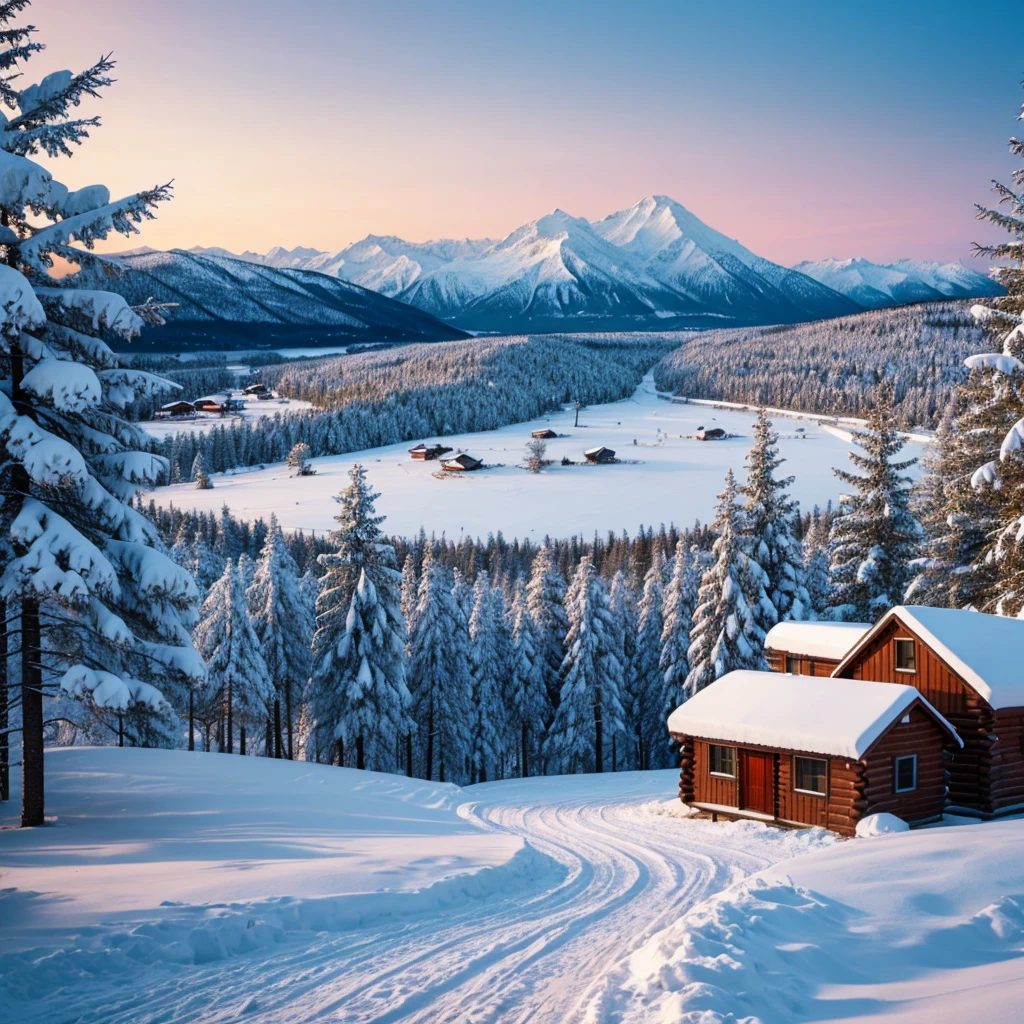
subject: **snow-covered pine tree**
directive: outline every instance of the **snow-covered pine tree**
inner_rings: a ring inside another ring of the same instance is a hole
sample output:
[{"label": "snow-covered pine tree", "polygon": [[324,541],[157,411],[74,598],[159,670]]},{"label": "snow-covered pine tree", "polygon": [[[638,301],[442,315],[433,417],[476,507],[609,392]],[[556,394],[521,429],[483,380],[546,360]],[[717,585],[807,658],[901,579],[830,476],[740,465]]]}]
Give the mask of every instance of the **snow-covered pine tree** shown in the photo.
[{"label": "snow-covered pine tree", "polygon": [[829,546],[833,617],[846,621],[873,622],[889,608],[902,602],[913,575],[912,563],[917,554],[922,530],[910,510],[910,478],[904,474],[917,460],[894,460],[907,442],[891,425],[895,389],[890,382],[880,382],[865,429],[853,431],[854,442],[864,453],[850,452],[849,457],[860,474],[834,468],[835,475],[853,491],[842,498],[840,510],[832,523]]},{"label": "snow-covered pine tree", "polygon": [[513,727],[519,738],[518,765],[520,777],[527,777],[537,770],[544,736],[544,723],[549,719],[550,709],[543,677],[543,658],[538,630],[529,611],[525,584],[521,577],[517,583],[512,609],[512,658],[511,677],[513,681],[513,697],[510,708],[514,718]]},{"label": "snow-covered pine tree", "polygon": [[832,521],[831,502],[828,509],[824,514],[816,505],[811,515],[808,528],[803,541],[804,555],[804,580],[814,618],[830,618],[833,603],[831,583],[829,573],[829,535]]},{"label": "snow-covered pine tree", "polygon": [[[686,699],[685,683],[689,670],[688,652],[690,644],[690,634],[703,572],[702,553],[695,547],[689,551],[685,539],[679,539],[673,556],[670,581],[664,592],[663,625],[659,663],[661,682],[660,712],[663,721]],[[662,766],[663,758],[656,756],[652,758],[656,766]],[[653,753],[658,754],[659,748],[656,744]]]},{"label": "snow-covered pine tree", "polygon": [[[991,583],[987,594],[978,594],[981,609],[1005,615],[1021,615],[1024,610],[1024,402],[1021,397],[1024,390],[1024,167],[1013,171],[1011,187],[995,182],[992,187],[999,200],[996,208],[977,207],[977,217],[992,224],[1012,237],[996,245],[975,245],[976,254],[1002,261],[991,273],[1006,289],[1005,295],[972,308],[973,315],[1001,337],[1001,352],[971,356],[965,362],[972,372],[988,371],[995,396],[1010,395],[1009,415],[1016,413],[1016,420],[1005,431],[1000,444],[975,471],[972,484],[983,497],[997,506],[994,527],[979,559]],[[1024,139],[1010,138],[1010,152],[1017,157],[1024,157]],[[1002,415],[992,416],[991,426],[1006,426]],[[1017,119],[1024,120],[1024,106]]]},{"label": "snow-covered pine tree", "polygon": [[690,670],[683,685],[690,697],[728,672],[739,669],[765,670],[768,666],[764,653],[765,634],[755,618],[752,607],[766,598],[763,587],[763,572],[744,551],[739,531],[742,519],[733,472],[727,471],[725,489],[719,496],[714,527],[718,535],[712,547],[715,560],[702,577],[690,635],[691,642],[687,654]]},{"label": "snow-covered pine tree", "polygon": [[542,659],[543,678],[552,712],[557,708],[561,687],[561,668],[565,655],[565,643],[568,630],[568,621],[564,607],[567,589],[565,579],[557,568],[553,552],[547,545],[536,552],[533,562],[527,590],[528,609],[536,626]]},{"label": "snow-covered pine tree", "polygon": [[621,745],[617,733],[612,735],[612,770],[617,770],[620,764],[626,768],[637,767],[635,745],[631,740],[636,734],[635,722],[637,710],[633,687],[634,678],[633,665],[636,652],[637,616],[637,603],[634,588],[630,585],[625,570],[620,568],[613,577],[609,593],[609,605],[615,630],[615,651],[623,670],[623,679],[621,701],[623,708],[623,735]]},{"label": "snow-covered pine tree", "polygon": [[311,464],[311,450],[308,444],[301,442],[292,447],[286,459],[286,464],[293,472],[294,476],[310,476],[315,475],[316,471]]},{"label": "snow-covered pine tree", "polygon": [[312,618],[308,603],[300,591],[297,567],[289,551],[276,516],[272,514],[267,536],[246,594],[249,611],[273,688],[273,751],[267,751],[268,756],[294,758],[294,723],[298,716],[297,704],[309,675]]},{"label": "snow-covered pine tree", "polygon": [[473,723],[472,748],[473,781],[484,782],[497,777],[502,748],[500,732],[505,728],[505,716],[501,698],[503,688],[501,618],[504,609],[497,601],[499,593],[491,584],[488,571],[482,570],[477,573],[474,588],[474,605],[470,620]]},{"label": "snow-covered pine tree", "polygon": [[364,467],[355,465],[349,473],[351,483],[339,496],[341,510],[334,520],[340,525],[333,535],[338,552],[317,557],[325,570],[316,604],[316,626],[312,644],[312,665],[308,696],[312,716],[317,724],[317,753],[326,734],[335,745],[339,764],[353,758],[358,768],[394,769],[396,738],[412,728],[408,714],[409,695],[406,682],[406,628],[400,606],[401,575],[397,569],[395,549],[386,542],[379,526],[385,517],[375,515],[374,502],[379,495],[371,490]]},{"label": "snow-covered pine tree", "polygon": [[205,490],[213,488],[213,484],[206,469],[204,456],[201,450],[196,456],[193,462],[192,471],[192,480],[195,484],[197,489]]},{"label": "snow-covered pine tree", "polygon": [[122,367],[100,336],[107,333],[130,337],[159,314],[151,305],[134,312],[119,295],[77,287],[76,274],[56,280],[47,275],[55,255],[78,265],[89,257],[74,242],[88,248],[114,231],[129,236],[171,192],[161,186],[112,202],[105,187],[96,184],[71,192],[32,157],[70,155],[99,120],[70,116],[73,109],[111,83],[108,57],[79,74],[58,70],[32,85],[23,77],[25,64],[44,47],[32,39],[34,28],[15,25],[28,0],[0,2],[0,100],[13,115],[0,118],[0,248],[0,349],[4,382],[0,392],[0,447],[3,451],[3,519],[13,550],[0,579],[0,594],[21,618],[23,825],[42,825],[44,813],[43,739],[44,697],[59,688],[95,705],[123,709],[164,707],[161,691],[175,702],[205,670],[188,637],[200,597],[191,579],[167,557],[153,525],[128,505],[136,489],[167,477],[167,461],[148,453],[149,439],[119,416],[132,401],[173,387],[152,375]]},{"label": "snow-covered pine tree", "polygon": [[662,676],[659,665],[662,651],[662,636],[664,629],[663,557],[660,548],[656,548],[651,565],[644,577],[642,595],[639,601],[633,658],[627,678],[628,701],[627,706],[635,747],[634,766],[642,771],[653,766],[652,750],[666,735],[665,719],[662,713]]},{"label": "snow-covered pine tree", "polygon": [[607,751],[605,744],[613,734],[622,731],[624,714],[621,703],[623,668],[617,657],[614,625],[604,582],[597,573],[590,554],[581,559],[566,596],[569,628],[566,644],[567,651],[563,664],[563,683],[558,707],[545,741],[545,755],[550,771],[569,773],[605,770]]},{"label": "snow-covered pine tree", "polygon": [[252,734],[252,727],[264,721],[275,695],[266,664],[260,652],[260,644],[249,616],[245,593],[236,563],[229,561],[221,578],[215,583],[203,605],[200,620],[193,633],[196,648],[206,660],[208,668],[208,695],[222,705],[224,736],[222,749],[234,753],[234,722],[239,722],[240,754],[247,753],[247,736]]},{"label": "snow-covered pine tree", "polygon": [[418,583],[416,575],[415,560],[412,553],[409,552],[403,564],[401,578],[401,594],[400,603],[402,612],[407,623],[411,623],[411,619],[415,608],[418,602]]},{"label": "snow-covered pine tree", "polygon": [[429,543],[425,549],[415,606],[409,619],[409,656],[408,683],[411,696],[411,716],[417,726],[416,735],[420,751],[414,762],[426,779],[443,775],[443,765],[448,765],[450,778],[460,778],[459,767],[466,763],[471,747],[472,699],[469,674],[465,664],[466,651],[457,647],[462,613],[453,599],[448,571],[434,558],[434,545]]},{"label": "snow-covered pine tree", "polygon": [[778,621],[809,618],[810,602],[804,583],[802,546],[794,531],[799,506],[787,495],[795,477],[776,478],[776,472],[785,460],[778,455],[778,437],[765,410],[760,408],[754,430],[754,443],[746,459],[747,481],[741,492],[746,498],[743,527],[746,549],[765,574],[765,589],[771,608],[757,606],[753,610],[765,632]]}]

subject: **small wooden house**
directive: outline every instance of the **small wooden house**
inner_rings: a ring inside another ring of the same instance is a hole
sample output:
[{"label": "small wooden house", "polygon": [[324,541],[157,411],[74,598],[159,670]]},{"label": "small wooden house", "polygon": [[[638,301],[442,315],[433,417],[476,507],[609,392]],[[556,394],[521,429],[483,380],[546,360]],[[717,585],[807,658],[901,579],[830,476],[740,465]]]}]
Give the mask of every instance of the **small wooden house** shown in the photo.
[{"label": "small wooden house", "polygon": [[703,441],[719,439],[725,438],[727,432],[722,428],[706,428],[700,427],[695,434],[696,439]]},{"label": "small wooden house", "polygon": [[243,388],[243,394],[248,395],[259,396],[268,393],[266,385],[259,383],[255,383]]},{"label": "small wooden house", "polygon": [[832,675],[838,679],[870,679],[888,683],[912,685],[957,728],[965,746],[951,764],[949,788],[950,809],[982,817],[1024,811],[1024,620],[969,611],[915,606],[893,608],[876,623],[845,656]]},{"label": "small wooden house", "polygon": [[215,413],[226,413],[228,410],[225,399],[213,397],[205,397],[197,399],[193,404],[196,411]]},{"label": "small wooden house", "polygon": [[451,448],[438,444],[429,446],[423,443],[421,443],[409,449],[409,454],[413,460],[434,460],[451,451]]},{"label": "small wooden house", "polygon": [[673,712],[668,721],[670,735],[682,745],[679,795],[686,804],[717,815],[752,818],[786,826],[821,826],[847,836],[854,836],[858,820],[870,814],[888,812],[914,824],[937,820],[945,807],[947,752],[962,746],[955,730],[912,686],[750,671],[733,671],[705,688]]},{"label": "small wooden house", "polygon": [[846,655],[871,627],[871,623],[839,623],[811,621],[785,621],[773,626],[766,636],[764,644],[769,665],[773,671],[815,676],[830,676]]},{"label": "small wooden house", "polygon": [[588,462],[598,464],[605,464],[614,462],[616,457],[616,451],[603,446],[599,446],[594,448],[589,449],[584,452],[585,457]]},{"label": "small wooden house", "polygon": [[557,432],[548,428],[536,430],[531,433],[531,437],[535,439],[541,439],[548,440],[557,438]]},{"label": "small wooden house", "polygon": [[196,409],[192,403],[183,400],[179,400],[163,405],[155,414],[157,418],[174,418],[191,417],[195,415]]},{"label": "small wooden house", "polygon": [[442,469],[449,471],[472,471],[477,470],[483,467],[483,462],[466,453],[462,453],[450,458],[446,458],[442,460]]}]

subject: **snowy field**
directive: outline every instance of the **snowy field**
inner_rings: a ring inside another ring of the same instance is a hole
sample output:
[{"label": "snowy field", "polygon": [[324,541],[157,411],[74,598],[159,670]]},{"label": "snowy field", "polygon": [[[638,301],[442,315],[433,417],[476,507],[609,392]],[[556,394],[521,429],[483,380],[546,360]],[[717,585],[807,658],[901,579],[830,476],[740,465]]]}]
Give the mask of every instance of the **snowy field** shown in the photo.
[{"label": "snowy field", "polygon": [[[743,476],[743,462],[752,442],[753,413],[672,403],[659,399],[648,377],[629,400],[583,409],[577,429],[571,410],[498,430],[443,438],[446,444],[469,452],[489,465],[484,470],[437,479],[438,463],[410,461],[409,443],[312,460],[318,475],[295,480],[283,465],[213,477],[214,489],[201,492],[189,483],[162,488],[154,495],[163,505],[219,511],[225,502],[242,519],[268,518],[274,512],[285,529],[323,532],[334,527],[335,496],[347,483],[347,472],[357,461],[367,466],[371,483],[382,495],[376,508],[388,517],[384,528],[394,535],[413,536],[424,526],[428,534],[482,537],[500,531],[509,539],[628,531],[633,534],[639,525],[692,525],[695,519],[709,522],[728,467]],[[849,434],[826,431],[817,423],[776,418],[781,454],[788,460],[782,471],[796,476],[792,492],[806,510],[837,497],[841,490],[831,468],[848,466]],[[555,463],[536,476],[520,467],[530,432],[544,426],[566,436],[548,442],[547,457]],[[619,464],[560,466],[563,455],[582,464],[584,450],[600,445],[616,450]],[[723,427],[733,438],[703,443],[690,437],[700,426]],[[912,442],[906,447],[907,457],[920,455],[923,445]]]},{"label": "snowy field", "polygon": [[650,1024],[854,1020],[885,1013],[897,1021],[1016,1021],[1024,975],[1024,820],[948,827],[846,842],[820,830],[784,831],[753,822],[721,823],[684,817],[673,771],[510,780],[461,789],[399,777],[260,759],[166,751],[77,748],[48,752],[50,827],[28,831],[0,828],[0,1001],[4,1021],[133,1024],[244,1020],[260,1024],[474,1021]]},{"label": "snowy field", "polygon": [[138,425],[153,437],[159,439],[182,432],[206,432],[218,426],[227,426],[244,421],[251,422],[276,414],[287,415],[311,409],[311,403],[301,400],[288,400],[274,399],[262,401],[244,396],[241,391],[232,391],[232,397],[245,400],[245,409],[224,417],[219,414],[198,413],[194,418],[172,419],[161,419],[141,421]]}]

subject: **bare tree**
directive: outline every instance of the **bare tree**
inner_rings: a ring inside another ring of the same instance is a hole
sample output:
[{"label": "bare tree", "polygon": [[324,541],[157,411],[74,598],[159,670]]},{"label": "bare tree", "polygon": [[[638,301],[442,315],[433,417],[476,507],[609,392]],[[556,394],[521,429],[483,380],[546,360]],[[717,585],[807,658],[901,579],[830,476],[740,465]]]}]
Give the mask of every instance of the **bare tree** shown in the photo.
[{"label": "bare tree", "polygon": [[528,470],[533,473],[539,473],[542,468],[547,464],[546,457],[546,441],[540,438],[532,438],[526,445],[525,465]]}]

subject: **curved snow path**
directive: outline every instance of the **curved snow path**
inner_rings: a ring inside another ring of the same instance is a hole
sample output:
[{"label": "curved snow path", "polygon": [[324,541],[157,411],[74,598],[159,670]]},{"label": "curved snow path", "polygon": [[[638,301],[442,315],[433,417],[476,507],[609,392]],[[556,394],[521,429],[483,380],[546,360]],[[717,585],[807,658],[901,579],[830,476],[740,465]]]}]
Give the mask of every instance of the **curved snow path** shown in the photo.
[{"label": "curved snow path", "polygon": [[242,1020],[264,1024],[303,1024],[322,1021],[369,1022],[579,1022],[602,987],[612,966],[695,903],[740,878],[821,843],[821,837],[768,829],[750,822],[717,825],[660,814],[643,805],[670,799],[675,783],[674,771],[507,781],[473,787],[459,813],[482,828],[515,834],[558,864],[513,890],[458,902],[441,912],[371,925],[346,933],[321,933],[267,950],[181,971],[157,981],[142,967],[132,997],[112,992],[103,1006],[66,1006],[71,1020],[109,1024]]}]

